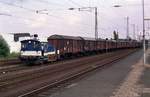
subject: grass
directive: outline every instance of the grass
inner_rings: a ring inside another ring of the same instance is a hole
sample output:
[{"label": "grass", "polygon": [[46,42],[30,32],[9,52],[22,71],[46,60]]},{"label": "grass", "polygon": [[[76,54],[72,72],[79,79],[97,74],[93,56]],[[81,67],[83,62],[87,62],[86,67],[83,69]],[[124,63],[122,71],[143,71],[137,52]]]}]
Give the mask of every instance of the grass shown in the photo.
[{"label": "grass", "polygon": [[13,59],[18,58],[18,57],[20,53],[13,52],[8,55],[9,56],[4,57],[0,57],[0,60],[7,59]]}]

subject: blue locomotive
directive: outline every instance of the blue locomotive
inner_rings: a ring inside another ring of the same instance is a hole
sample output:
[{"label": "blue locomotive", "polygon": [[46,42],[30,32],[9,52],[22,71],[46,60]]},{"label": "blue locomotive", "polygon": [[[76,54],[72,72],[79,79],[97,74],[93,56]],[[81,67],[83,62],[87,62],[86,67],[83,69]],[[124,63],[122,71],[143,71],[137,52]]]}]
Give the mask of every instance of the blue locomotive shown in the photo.
[{"label": "blue locomotive", "polygon": [[56,51],[54,47],[50,44],[47,42],[40,42],[39,40],[35,39],[27,39],[29,40],[25,40],[21,41],[21,45],[20,56],[20,60],[23,62],[28,63],[26,64],[31,63],[40,63],[51,61],[55,61],[57,57],[55,53],[56,53]]}]

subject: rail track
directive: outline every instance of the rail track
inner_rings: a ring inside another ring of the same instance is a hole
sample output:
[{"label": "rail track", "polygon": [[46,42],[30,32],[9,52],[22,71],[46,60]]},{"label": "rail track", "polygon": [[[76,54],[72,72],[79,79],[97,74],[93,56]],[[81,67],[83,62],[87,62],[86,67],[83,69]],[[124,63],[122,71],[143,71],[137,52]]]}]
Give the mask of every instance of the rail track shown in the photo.
[{"label": "rail track", "polygon": [[56,63],[55,65],[49,65],[37,67],[35,68],[27,69],[6,74],[2,75],[0,75],[0,95],[3,97],[37,97],[37,94],[47,90],[48,89],[49,89],[67,81],[75,79],[75,78],[84,74],[91,71],[104,66],[107,64],[111,63],[123,57],[124,57],[133,52],[137,50],[124,50],[122,51],[118,51],[110,53],[99,55],[88,57],[77,59],[72,60],[64,62],[64,61]]},{"label": "rail track", "polygon": [[14,59],[0,59],[0,75],[7,74],[5,73],[10,73],[16,71],[22,70],[28,67],[24,65],[20,62],[20,60],[16,58],[12,58]]},{"label": "rail track", "polygon": [[17,69],[19,66],[20,65],[11,65],[7,66],[0,66],[0,75],[3,74],[8,73],[6,72],[10,72]]},{"label": "rail track", "polygon": [[[1,59],[0,62],[0,76],[7,73],[10,73],[23,70],[35,68],[37,67],[38,69],[40,66],[51,65],[50,63],[43,64],[39,65],[41,64],[37,65],[33,65],[29,66],[19,61],[19,59]],[[59,62],[54,62],[51,64],[57,63]],[[65,61],[69,61],[67,60],[62,60]]]},{"label": "rail track", "polygon": [[0,66],[10,65],[14,65],[19,64],[21,63],[18,58],[14,58],[10,59],[0,59]]},{"label": "rail track", "polygon": [[25,70],[27,70],[38,67],[40,66],[29,66],[21,64],[16,65],[4,66],[0,67],[0,76],[3,75],[5,75],[7,73],[11,74],[11,73],[20,71]]}]

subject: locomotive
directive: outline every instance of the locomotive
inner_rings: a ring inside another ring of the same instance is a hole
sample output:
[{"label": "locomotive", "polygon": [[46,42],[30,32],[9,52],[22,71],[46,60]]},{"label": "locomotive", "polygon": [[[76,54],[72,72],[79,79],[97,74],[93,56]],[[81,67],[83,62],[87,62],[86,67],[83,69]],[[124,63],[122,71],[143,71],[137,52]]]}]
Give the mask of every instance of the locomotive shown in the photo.
[{"label": "locomotive", "polygon": [[43,62],[52,61],[56,59],[51,57],[55,57],[56,56],[55,52],[55,48],[51,45],[46,42],[40,42],[39,40],[31,39],[27,39],[29,40],[25,40],[21,41],[21,45],[20,58],[21,61],[27,63],[39,63]]},{"label": "locomotive", "polygon": [[135,40],[109,40],[101,39],[95,40],[94,38],[80,37],[60,35],[51,35],[51,36],[47,38],[47,42],[40,42],[39,40],[35,39],[30,39],[21,41],[21,47],[20,56],[20,60],[27,63],[39,63],[57,61],[55,60],[63,59],[67,57],[82,55],[87,55],[87,54],[103,52],[117,50],[121,49],[134,48],[138,48],[142,46],[141,44],[142,43]]}]

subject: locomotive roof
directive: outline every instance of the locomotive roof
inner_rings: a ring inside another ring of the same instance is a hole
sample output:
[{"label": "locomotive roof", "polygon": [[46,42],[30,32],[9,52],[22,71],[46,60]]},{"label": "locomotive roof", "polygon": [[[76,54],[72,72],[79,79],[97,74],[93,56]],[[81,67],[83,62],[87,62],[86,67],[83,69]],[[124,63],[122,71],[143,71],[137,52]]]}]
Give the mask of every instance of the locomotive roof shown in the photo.
[{"label": "locomotive roof", "polygon": [[60,35],[55,35],[57,34],[53,35],[51,35],[51,36],[47,38],[49,39],[65,39],[78,40],[83,40],[83,38],[82,37],[72,36]]},{"label": "locomotive roof", "polygon": [[23,40],[20,42],[32,41],[41,42],[39,40],[31,39],[26,39],[28,40]]}]

